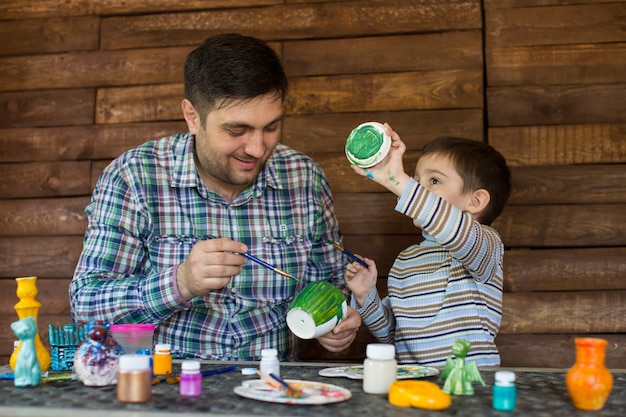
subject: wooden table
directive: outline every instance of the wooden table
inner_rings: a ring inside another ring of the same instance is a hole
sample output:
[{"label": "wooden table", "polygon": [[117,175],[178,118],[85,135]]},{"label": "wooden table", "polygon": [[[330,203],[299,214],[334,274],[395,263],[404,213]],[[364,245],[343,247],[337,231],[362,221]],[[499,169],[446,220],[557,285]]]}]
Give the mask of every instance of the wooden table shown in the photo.
[{"label": "wooden table", "polygon": [[[258,377],[242,375],[240,370],[203,378],[203,394],[195,400],[184,399],[179,396],[178,385],[159,384],[153,387],[152,401],[144,404],[126,404],[116,401],[116,386],[102,387],[87,387],[76,381],[53,383],[42,383],[38,387],[15,388],[12,381],[0,380],[0,416],[41,417],[70,417],[77,416],[100,417],[129,416],[171,416],[183,414],[210,416],[300,416],[304,417],[323,416],[343,417],[448,416],[472,417],[483,416],[586,416],[621,417],[626,416],[626,372],[613,370],[614,388],[603,410],[591,413],[577,410],[571,404],[564,382],[566,369],[511,369],[517,373],[517,408],[512,414],[494,411],[491,406],[491,387],[493,383],[494,368],[480,370],[487,386],[474,385],[476,395],[465,397],[454,396],[451,407],[443,411],[398,408],[388,403],[386,396],[366,395],[362,389],[362,381],[343,378],[328,378],[317,375],[320,369],[339,364],[297,363],[282,363],[281,374],[284,378],[325,382],[345,387],[351,391],[353,397],[345,402],[321,405],[294,405],[270,403],[241,397],[232,391],[245,380]],[[232,362],[202,362],[202,369],[214,369],[232,365]],[[259,363],[235,362],[239,367],[258,366]],[[443,385],[436,376],[424,379]]]}]

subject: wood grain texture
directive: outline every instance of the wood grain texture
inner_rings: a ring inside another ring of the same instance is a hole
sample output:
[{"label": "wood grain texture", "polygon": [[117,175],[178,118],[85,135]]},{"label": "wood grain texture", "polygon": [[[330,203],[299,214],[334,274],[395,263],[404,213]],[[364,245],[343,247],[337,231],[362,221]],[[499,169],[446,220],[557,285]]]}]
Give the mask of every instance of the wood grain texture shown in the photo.
[{"label": "wood grain texture", "polygon": [[93,123],[94,115],[95,89],[72,89],[68,90],[46,90],[27,92],[0,92],[0,127],[5,128],[55,126],[72,126],[89,124]]},{"label": "wood grain texture", "polygon": [[[599,43],[616,42],[624,41],[624,16],[626,12],[626,2],[606,2],[606,4],[571,4],[575,2],[550,6],[532,7],[532,1],[523,1],[525,7],[492,9],[488,7],[485,15],[486,37],[486,44],[487,48],[502,46],[510,47],[522,45],[529,45]],[[583,3],[593,3],[591,0]]]},{"label": "wood grain texture", "polygon": [[620,290],[597,290],[599,291],[545,292],[527,292],[505,293],[503,299],[503,316],[499,334],[550,333],[570,333],[574,334],[601,333],[622,333],[626,331],[626,291]]},{"label": "wood grain texture", "polygon": [[21,0],[3,0],[0,4],[0,20],[7,20],[62,16],[107,15],[148,13],[158,11],[162,12],[170,11],[193,10],[215,8],[258,6],[277,4],[281,4],[283,0],[136,0],[131,2],[124,0],[68,0],[61,2],[57,0],[34,0],[26,2]]},{"label": "wood grain texture", "polygon": [[281,6],[250,8],[242,8],[235,13],[228,9],[152,15],[111,17],[102,19],[101,45],[102,49],[127,49],[141,47],[200,44],[209,35],[224,32],[239,32],[269,40],[282,39],[324,38],[366,36],[392,33],[429,32],[451,30],[480,29],[481,23],[480,2],[476,0],[457,0],[445,2],[426,0],[416,3],[410,0],[391,0],[385,2],[359,1],[334,2],[311,4],[292,4]]},{"label": "wood grain texture", "polygon": [[3,150],[0,154],[0,162],[9,162],[95,160],[106,158],[113,159],[125,151],[149,140],[156,139],[187,130],[186,125],[183,121],[169,122],[142,123],[130,124],[73,126],[36,128],[0,129],[0,146]]},{"label": "wood grain texture", "polygon": [[[470,31],[434,33],[340,39],[330,39],[295,41],[284,42],[283,51],[285,72],[291,77],[330,74],[393,72],[419,70],[470,69],[482,69],[481,32],[477,30]],[[414,59],[417,55],[421,59]]]},{"label": "wood grain texture", "polygon": [[[503,8],[501,9],[522,8],[536,6],[548,6],[578,4],[607,3],[607,0],[533,0],[483,0],[484,8],[488,10]],[[625,0],[610,0],[611,3],[622,2]]]},{"label": "wood grain texture", "polygon": [[626,94],[626,84],[561,85],[538,86],[528,85],[517,87],[487,87],[488,115],[490,126],[548,125],[579,124],[623,123],[626,112],[626,102],[623,98]]},{"label": "wood grain texture", "polygon": [[[626,122],[600,124],[598,123],[580,124],[546,125],[490,127],[488,131],[489,143],[501,152],[510,166],[529,165],[546,165],[601,164],[622,163],[626,162]],[[615,166],[615,171],[620,171],[619,166]]]},{"label": "wood grain texture", "polygon": [[599,288],[606,290],[626,290],[626,262],[626,247],[606,248],[596,248],[535,250],[525,249],[512,249],[505,252],[504,261],[504,291],[509,292],[556,291],[590,291]]},{"label": "wood grain texture", "polygon": [[[82,16],[80,17],[4,21],[0,27],[0,39],[4,39],[0,44],[0,56],[30,54],[44,54],[71,51],[86,51],[98,49],[99,33],[99,18],[95,16]],[[4,69],[8,62],[0,60],[0,67]],[[3,1],[2,5],[7,4]]]},{"label": "wood grain texture", "polygon": [[[180,47],[178,48],[155,48],[124,51],[106,51],[72,52],[56,54],[29,55],[0,58],[0,91],[21,90],[38,90],[56,88],[78,88],[120,86],[126,85],[172,83],[183,81],[182,67],[186,57],[191,51],[191,47]],[[72,77],[66,76],[73,73]]]},{"label": "wood grain texture", "polygon": [[595,165],[556,165],[511,167],[512,192],[508,202],[511,205],[576,204],[626,203],[626,169],[623,165],[599,164]]},{"label": "wood grain texture", "polygon": [[507,206],[502,214],[492,225],[499,231],[506,246],[511,247],[583,247],[606,246],[626,246],[626,204],[583,204],[577,205]]},{"label": "wood grain texture", "polygon": [[[82,249],[83,234],[70,236],[0,237],[0,269],[2,275],[0,281],[10,278],[35,275],[41,278],[58,277],[68,278],[72,276]],[[5,300],[6,294],[2,294],[2,299]]]},{"label": "wood grain texture", "polygon": [[626,71],[622,71],[626,66],[626,43],[595,44],[565,45],[510,47],[486,49],[486,64],[489,86],[585,84],[599,84],[622,83],[626,82]]},{"label": "wood grain texture", "polygon": [[67,162],[51,162],[41,163],[37,162],[20,164],[0,164],[0,178],[4,178],[0,185],[0,198],[14,199],[19,198],[72,196],[90,194],[91,190],[89,179],[90,171],[90,163],[86,161],[69,161]]},{"label": "wood grain texture", "polygon": [[393,111],[414,109],[423,110],[453,108],[479,108],[483,107],[482,70],[443,70],[437,71],[404,72],[356,75],[303,77],[297,77],[292,80],[292,90],[284,103],[286,114],[309,114],[338,112],[348,112],[356,107],[364,111]]},{"label": "wood grain texture", "polygon": [[28,199],[0,200],[0,237],[13,237],[59,235],[82,235],[86,229],[87,223],[84,210],[89,201],[89,196],[82,197],[72,197],[49,199]]}]

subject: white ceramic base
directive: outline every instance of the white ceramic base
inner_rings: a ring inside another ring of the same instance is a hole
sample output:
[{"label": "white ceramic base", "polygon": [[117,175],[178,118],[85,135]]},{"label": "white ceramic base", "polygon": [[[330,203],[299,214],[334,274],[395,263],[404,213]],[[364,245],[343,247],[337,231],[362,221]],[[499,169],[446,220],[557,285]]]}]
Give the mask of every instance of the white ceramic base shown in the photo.
[{"label": "white ceramic base", "polygon": [[[340,321],[336,315],[330,320],[317,326],[316,326],[312,316],[307,312],[299,308],[294,308],[288,312],[286,321],[289,328],[296,336],[302,339],[313,339],[325,334],[332,330]],[[342,304],[342,318],[347,314],[347,304],[345,300]]]}]

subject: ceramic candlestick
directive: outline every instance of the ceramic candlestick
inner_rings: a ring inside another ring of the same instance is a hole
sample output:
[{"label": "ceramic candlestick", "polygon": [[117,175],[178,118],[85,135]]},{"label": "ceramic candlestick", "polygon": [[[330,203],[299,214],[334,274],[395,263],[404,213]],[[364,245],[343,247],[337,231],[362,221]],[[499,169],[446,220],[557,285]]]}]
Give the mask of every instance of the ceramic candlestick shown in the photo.
[{"label": "ceramic candlestick", "polygon": [[[35,299],[38,293],[36,284],[37,276],[31,276],[29,277],[20,277],[15,279],[17,286],[16,294],[19,300],[14,306],[19,319],[23,319],[27,317],[33,317],[37,324],[38,313],[41,304]],[[34,340],[37,357],[41,370],[44,374],[49,369],[51,361],[51,355],[45,347],[37,331]],[[18,355],[22,345],[21,341],[12,354],[9,362],[11,369],[15,369]]]}]

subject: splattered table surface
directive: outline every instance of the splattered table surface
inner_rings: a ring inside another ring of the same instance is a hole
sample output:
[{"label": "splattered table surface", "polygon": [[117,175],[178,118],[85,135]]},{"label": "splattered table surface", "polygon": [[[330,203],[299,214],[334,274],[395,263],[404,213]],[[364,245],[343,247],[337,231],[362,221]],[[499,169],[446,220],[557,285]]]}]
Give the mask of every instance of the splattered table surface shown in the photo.
[{"label": "splattered table surface", "polygon": [[[257,375],[243,375],[241,368],[259,365],[255,363],[238,362],[234,363],[202,362],[202,370],[222,368],[229,365],[239,365],[237,370],[204,378],[202,395],[192,400],[180,397],[178,384],[159,384],[153,386],[152,398],[149,402],[141,404],[128,404],[117,401],[115,386],[99,387],[87,387],[76,381],[54,382],[43,383],[36,387],[18,388],[9,380],[0,380],[0,416],[66,417],[79,416],[107,417],[120,416],[163,416],[184,414],[210,416],[331,416],[335,417],[404,416],[504,416],[508,415],[539,416],[592,416],[621,417],[626,416],[626,372],[613,371],[614,388],[603,410],[591,413],[576,410],[571,404],[565,384],[565,370],[512,369],[517,373],[517,409],[512,413],[497,412],[491,408],[491,390],[494,374],[494,370],[481,370],[486,386],[475,384],[475,395],[465,397],[453,396],[451,408],[441,411],[430,411],[418,409],[406,409],[392,406],[385,396],[370,395],[363,393],[361,380],[338,377],[326,377],[318,375],[320,370],[338,364],[284,363],[280,366],[283,379],[311,381],[320,384],[331,384],[349,391],[350,399],[316,405],[287,404],[243,397],[235,393],[235,389],[248,381],[258,379]],[[423,379],[443,385],[437,376],[428,376]]]}]

